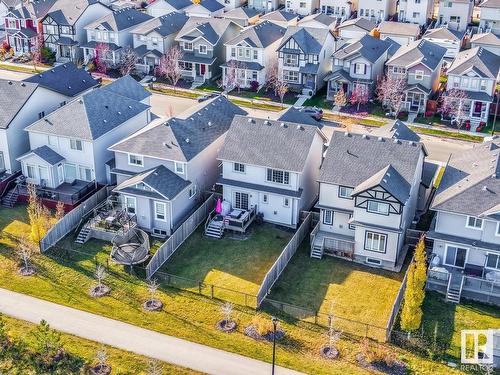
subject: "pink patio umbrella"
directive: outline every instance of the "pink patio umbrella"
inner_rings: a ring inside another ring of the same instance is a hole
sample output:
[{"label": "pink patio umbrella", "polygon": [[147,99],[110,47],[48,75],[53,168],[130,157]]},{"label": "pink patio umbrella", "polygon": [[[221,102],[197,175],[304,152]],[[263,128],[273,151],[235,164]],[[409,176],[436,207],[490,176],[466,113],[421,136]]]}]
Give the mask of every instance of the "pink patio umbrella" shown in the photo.
[{"label": "pink patio umbrella", "polygon": [[215,211],[218,215],[219,214],[222,212],[222,203],[219,197],[217,200]]}]

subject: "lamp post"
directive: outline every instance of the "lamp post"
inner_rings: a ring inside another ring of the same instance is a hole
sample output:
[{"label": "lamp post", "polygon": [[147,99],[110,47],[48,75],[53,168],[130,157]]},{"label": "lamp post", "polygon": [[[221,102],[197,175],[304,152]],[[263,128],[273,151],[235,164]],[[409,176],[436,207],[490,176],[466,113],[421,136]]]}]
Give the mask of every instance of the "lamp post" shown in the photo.
[{"label": "lamp post", "polygon": [[491,135],[494,136],[495,134],[496,122],[498,110],[500,99],[500,90],[497,90],[496,93],[497,99],[495,108],[495,112],[492,126]]},{"label": "lamp post", "polygon": [[276,374],[275,373],[275,362],[276,336],[276,332],[278,321],[278,319],[277,318],[273,316],[271,320],[273,325],[273,346],[272,365],[272,375]]}]

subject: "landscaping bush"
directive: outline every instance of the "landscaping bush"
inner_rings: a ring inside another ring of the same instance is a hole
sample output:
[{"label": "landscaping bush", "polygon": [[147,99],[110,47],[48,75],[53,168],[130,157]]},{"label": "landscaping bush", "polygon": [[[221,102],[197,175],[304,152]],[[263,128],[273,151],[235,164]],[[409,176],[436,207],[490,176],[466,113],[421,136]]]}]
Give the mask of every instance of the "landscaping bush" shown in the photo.
[{"label": "landscaping bush", "polygon": [[259,87],[259,83],[255,80],[250,82],[250,90],[253,91],[257,92]]},{"label": "landscaping bush", "polygon": [[52,64],[55,62],[56,58],[55,53],[48,48],[46,47],[42,47],[41,50],[42,62],[50,64]]},{"label": "landscaping bush", "polygon": [[252,323],[255,328],[255,329],[259,335],[264,336],[268,334],[273,332],[273,324],[271,320],[260,315],[255,315],[252,320]]}]

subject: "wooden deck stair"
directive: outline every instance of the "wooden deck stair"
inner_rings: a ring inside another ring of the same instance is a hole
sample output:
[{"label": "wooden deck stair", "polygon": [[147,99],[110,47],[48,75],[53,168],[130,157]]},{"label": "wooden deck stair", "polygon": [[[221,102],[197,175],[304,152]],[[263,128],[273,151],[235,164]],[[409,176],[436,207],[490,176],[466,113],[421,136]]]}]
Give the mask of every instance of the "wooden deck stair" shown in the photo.
[{"label": "wooden deck stair", "polygon": [[211,220],[208,224],[205,229],[205,234],[206,236],[219,239],[222,238],[224,231],[224,222],[220,221]]},{"label": "wooden deck stair", "polygon": [[86,243],[89,239],[91,230],[89,226],[84,226],[80,231],[75,241],[76,244],[82,244]]},{"label": "wooden deck stair", "polygon": [[16,203],[17,203],[18,197],[19,196],[18,189],[14,188],[8,192],[1,200],[1,205],[4,207],[9,208],[13,208]]},{"label": "wooden deck stair", "polygon": [[323,255],[323,247],[319,245],[314,244],[312,247],[310,255],[311,258],[322,259]]},{"label": "wooden deck stair", "polygon": [[457,274],[451,274],[448,284],[446,296],[446,300],[449,302],[455,303],[456,304],[460,303],[461,295],[463,284],[463,280],[464,280],[462,276]]}]

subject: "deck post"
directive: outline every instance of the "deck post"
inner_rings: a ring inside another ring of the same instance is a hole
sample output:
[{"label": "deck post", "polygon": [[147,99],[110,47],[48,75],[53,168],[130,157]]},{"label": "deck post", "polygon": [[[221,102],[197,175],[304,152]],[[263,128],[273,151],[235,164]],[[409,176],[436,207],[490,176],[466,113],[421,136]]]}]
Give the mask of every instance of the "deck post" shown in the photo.
[{"label": "deck post", "polygon": [[210,285],[211,289],[211,297],[213,300],[214,296],[214,285],[212,284]]},{"label": "deck post", "polygon": [[198,287],[200,296],[202,293],[202,282],[198,282]]}]

